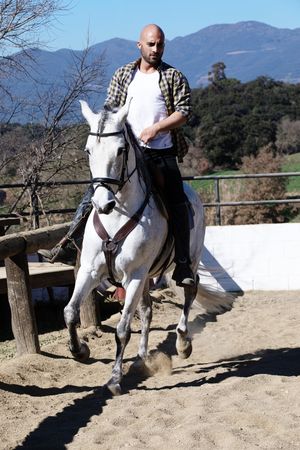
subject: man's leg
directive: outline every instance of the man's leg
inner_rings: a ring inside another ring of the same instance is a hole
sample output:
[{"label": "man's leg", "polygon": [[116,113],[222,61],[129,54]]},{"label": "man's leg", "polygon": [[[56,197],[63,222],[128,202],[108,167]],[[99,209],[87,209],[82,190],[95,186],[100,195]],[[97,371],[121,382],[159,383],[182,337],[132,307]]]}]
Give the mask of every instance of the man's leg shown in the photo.
[{"label": "man's leg", "polygon": [[38,254],[42,255],[45,260],[52,263],[57,262],[62,262],[66,264],[75,265],[76,261],[78,247],[81,248],[84,231],[87,219],[92,208],[91,204],[91,200],[93,193],[93,186],[90,185],[77,209],[74,217],[67,234],[60,240],[56,246],[49,250],[45,249],[39,249]]},{"label": "man's leg", "polygon": [[[151,151],[149,158],[151,159],[153,173],[153,165],[156,166],[158,172],[163,179],[159,187],[163,189],[163,195],[166,201],[166,206],[169,213],[171,226],[175,243],[175,256],[174,260],[176,265],[172,278],[175,280],[177,285],[182,286],[193,286],[195,283],[195,277],[190,266],[190,237],[189,216],[188,207],[186,201],[186,197],[184,192],[182,178],[177,164],[176,157],[168,151],[161,150]],[[152,176],[153,181],[155,185],[155,177]]]},{"label": "man's leg", "polygon": [[193,286],[195,283],[195,277],[190,266],[191,262],[190,257],[190,239],[189,216],[188,207],[186,202],[182,203],[173,204],[170,208],[171,225],[175,243],[175,259],[176,266],[172,276],[178,286]]}]

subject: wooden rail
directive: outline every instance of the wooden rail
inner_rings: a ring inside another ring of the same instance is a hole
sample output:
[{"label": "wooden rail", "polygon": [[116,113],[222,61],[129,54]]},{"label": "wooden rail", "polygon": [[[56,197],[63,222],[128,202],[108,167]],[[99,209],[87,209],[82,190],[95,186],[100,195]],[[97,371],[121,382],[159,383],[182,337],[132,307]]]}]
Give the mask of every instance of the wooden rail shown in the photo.
[{"label": "wooden rail", "polygon": [[[60,263],[56,263],[52,264],[47,262],[28,262],[30,285],[32,289],[54,286],[68,286],[73,285],[75,280],[74,271],[74,267],[64,264]],[[0,294],[6,294],[8,291],[7,286],[7,282],[6,267],[0,267]]]},{"label": "wooden rail", "polygon": [[[39,248],[52,248],[66,233],[70,224],[67,223],[38,229],[31,231],[16,233],[0,237],[0,260],[5,260],[5,274],[0,282],[1,289],[7,292],[11,311],[12,323],[12,329],[16,343],[17,355],[28,353],[39,353],[40,349],[35,316],[33,307],[31,291],[32,287],[45,287],[57,284],[62,271],[61,265],[51,266],[48,271],[44,268],[40,271],[27,261],[27,254],[36,253]],[[94,295],[92,294],[81,307],[81,325],[84,327],[97,326],[98,324]],[[71,271],[72,280],[75,276],[73,267],[66,267],[65,284],[69,283]],[[62,278],[59,283],[63,283]]]},{"label": "wooden rail", "polygon": [[0,236],[1,236],[5,235],[6,227],[8,227],[14,225],[19,225],[21,221],[22,220],[18,217],[8,217],[4,218],[0,218]]}]

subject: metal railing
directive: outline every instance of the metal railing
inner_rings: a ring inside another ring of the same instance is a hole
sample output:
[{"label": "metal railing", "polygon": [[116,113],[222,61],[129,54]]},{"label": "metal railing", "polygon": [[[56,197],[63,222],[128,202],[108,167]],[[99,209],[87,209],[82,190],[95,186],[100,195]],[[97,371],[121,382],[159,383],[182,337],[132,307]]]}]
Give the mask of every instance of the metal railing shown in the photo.
[{"label": "metal railing", "polygon": [[[295,198],[261,200],[226,201],[221,202],[220,181],[225,180],[251,179],[260,178],[265,178],[296,177],[300,176],[300,172],[283,172],[278,173],[241,174],[235,175],[210,175],[188,176],[183,176],[183,180],[188,181],[203,181],[214,180],[214,202],[204,202],[204,207],[207,208],[214,207],[216,210],[215,221],[217,225],[221,225],[221,208],[231,206],[264,205],[279,204],[300,203],[300,196]],[[0,209],[0,218],[10,216],[17,214],[23,216],[35,215],[38,223],[38,217],[47,214],[61,214],[74,213],[77,208],[58,208],[54,209],[40,210],[36,202],[32,198],[33,211],[23,211],[21,212],[13,211],[9,214],[1,214],[1,206]],[[83,180],[77,181],[71,180],[68,181],[38,182],[38,187],[56,187],[72,185],[89,185],[91,180]],[[11,184],[5,183],[0,185],[0,189],[15,189],[19,188],[26,189],[30,189],[30,184],[20,183]]]},{"label": "metal railing", "polygon": [[216,207],[216,225],[221,225],[221,208],[228,206],[236,206],[259,205],[284,204],[295,203],[300,203],[300,198],[295,198],[260,200],[229,201],[223,202],[221,201],[220,188],[220,180],[228,180],[264,178],[276,178],[300,176],[300,172],[276,172],[272,173],[247,174],[229,175],[218,175],[196,176],[186,176],[182,179],[190,181],[201,180],[214,180],[214,202],[208,202],[204,203],[204,207]]}]

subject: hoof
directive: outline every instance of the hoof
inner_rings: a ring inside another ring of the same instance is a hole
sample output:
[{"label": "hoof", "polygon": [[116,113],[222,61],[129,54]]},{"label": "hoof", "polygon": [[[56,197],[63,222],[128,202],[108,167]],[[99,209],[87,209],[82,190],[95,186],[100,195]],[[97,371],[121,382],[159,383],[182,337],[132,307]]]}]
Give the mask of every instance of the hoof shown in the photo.
[{"label": "hoof", "polygon": [[186,359],[191,355],[192,351],[192,343],[190,337],[188,337],[187,332],[183,332],[182,330],[178,329],[177,330],[177,334],[176,349],[179,357],[183,359]]},{"label": "hoof", "polygon": [[181,359],[186,359],[191,355],[192,351],[192,345],[191,341],[188,341],[184,344],[186,345],[180,345],[180,347],[176,347],[178,355]]},{"label": "hoof", "polygon": [[80,350],[79,352],[74,352],[70,347],[70,350],[73,356],[77,361],[82,362],[86,362],[89,358],[90,354],[90,350],[87,344],[83,341],[81,341],[81,345]]},{"label": "hoof", "polygon": [[109,391],[110,391],[113,396],[117,396],[122,394],[122,392],[121,387],[119,383],[114,383],[108,382],[106,386]]},{"label": "hoof", "polygon": [[138,356],[137,357],[132,364],[130,368],[131,370],[131,368],[138,371],[143,370],[144,370],[145,366],[145,358],[140,358],[142,357]]}]

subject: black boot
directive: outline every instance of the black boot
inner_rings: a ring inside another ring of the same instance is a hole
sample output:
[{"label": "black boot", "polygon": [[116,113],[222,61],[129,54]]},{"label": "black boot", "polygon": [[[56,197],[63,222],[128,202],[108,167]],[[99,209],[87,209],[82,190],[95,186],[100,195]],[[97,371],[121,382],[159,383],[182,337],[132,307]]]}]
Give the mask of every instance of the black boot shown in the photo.
[{"label": "black boot", "polygon": [[176,262],[176,264],[172,277],[172,279],[176,281],[176,285],[178,286],[185,287],[190,286],[195,286],[195,278],[192,270],[191,269],[190,264],[186,261],[183,262],[179,261],[180,262]]},{"label": "black boot", "polygon": [[67,234],[56,246],[49,250],[43,249],[38,250],[38,253],[49,263],[60,262],[70,265],[75,265],[77,257],[77,252],[78,248],[81,248],[85,226],[89,215],[92,209],[91,200],[94,191],[92,185],[90,185],[77,209],[74,217]]},{"label": "black boot", "polygon": [[174,258],[176,266],[174,271],[172,277],[176,282],[176,285],[184,287],[187,286],[195,286],[195,276],[190,266],[191,262],[189,253],[190,249],[190,234],[189,223],[188,208],[186,203],[180,203],[173,206],[171,213],[171,222],[175,243],[175,258]]},{"label": "black boot", "polygon": [[59,262],[70,265],[75,265],[77,257],[77,248],[73,241],[66,236],[54,247],[51,249],[40,249],[37,253],[42,256],[45,261],[50,263]]}]

